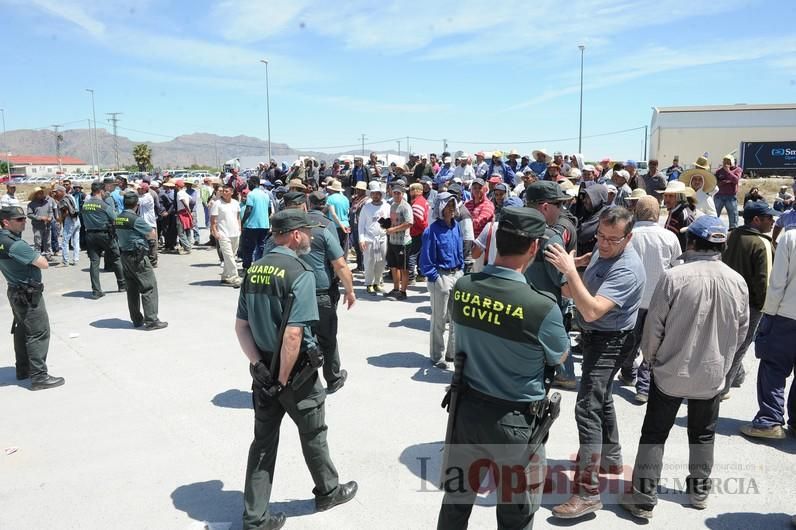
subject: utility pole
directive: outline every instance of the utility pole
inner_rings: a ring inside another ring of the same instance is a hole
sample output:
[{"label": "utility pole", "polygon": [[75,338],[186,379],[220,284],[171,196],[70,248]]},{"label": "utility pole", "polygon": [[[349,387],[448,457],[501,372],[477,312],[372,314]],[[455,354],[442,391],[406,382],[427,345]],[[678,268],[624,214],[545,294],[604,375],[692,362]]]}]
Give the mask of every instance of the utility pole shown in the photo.
[{"label": "utility pole", "polygon": [[363,158],[365,154],[365,149],[364,145],[366,137],[365,133],[361,134],[361,146],[362,144],[361,150],[361,154]]},{"label": "utility pole", "polygon": [[114,142],[115,164],[115,169],[120,169],[119,154],[118,140],[117,129],[117,124],[119,120],[117,116],[123,113],[119,112],[114,112],[105,114],[112,117],[108,119],[112,123],[113,129]]},{"label": "utility pole", "polygon": [[646,125],[644,126],[645,134],[644,132],[643,156],[643,160],[646,161],[647,159],[647,144],[648,126]]},{"label": "utility pole", "polygon": [[407,154],[410,154],[411,152],[411,147],[409,142],[409,138],[407,135],[406,140],[406,146]]},{"label": "utility pole", "polygon": [[443,153],[446,152],[447,152],[448,146],[447,139],[443,139]]},{"label": "utility pole", "polygon": [[216,168],[220,170],[218,154],[217,140],[215,141],[214,142],[214,148],[215,154]]},{"label": "utility pole", "polygon": [[397,141],[398,151],[398,156],[401,156],[401,141],[399,140]]},{"label": "utility pole", "polygon": [[59,128],[63,126],[56,124],[52,125],[54,129],[56,145],[56,156],[59,169],[59,173],[63,172],[62,168],[61,155],[61,143],[63,140],[63,136],[59,132]]},{"label": "utility pole", "polygon": [[582,133],[583,99],[583,75],[584,53],[585,45],[579,45],[578,47],[581,53],[580,81],[580,97],[579,116],[579,120],[578,153],[582,153]]},{"label": "utility pole", "polygon": [[11,174],[10,155],[10,151],[8,147],[8,141],[6,136],[5,113],[5,109],[0,109],[0,113],[2,116],[3,138],[4,142],[4,146],[6,149],[6,154],[7,172],[10,180]]},{"label": "utility pole", "polygon": [[268,60],[263,59],[259,61],[265,65],[266,77],[266,94],[267,116],[267,135],[268,155],[268,159],[269,165],[272,156],[271,145],[270,115],[270,102],[269,87]]}]

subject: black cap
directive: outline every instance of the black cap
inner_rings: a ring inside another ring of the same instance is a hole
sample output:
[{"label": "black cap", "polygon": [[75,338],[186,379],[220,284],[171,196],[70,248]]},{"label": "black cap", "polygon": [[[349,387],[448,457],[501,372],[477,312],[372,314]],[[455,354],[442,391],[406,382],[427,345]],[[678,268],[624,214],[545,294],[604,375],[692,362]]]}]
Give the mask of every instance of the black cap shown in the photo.
[{"label": "black cap", "polygon": [[314,228],[321,225],[312,222],[306,212],[298,209],[286,209],[280,211],[273,215],[271,219],[272,229],[276,234],[290,232],[290,231],[303,228]]},{"label": "black cap", "polygon": [[116,182],[116,180],[112,177],[105,177],[103,180],[103,184],[115,184]]},{"label": "black cap", "polygon": [[327,195],[322,191],[315,191],[311,193],[310,192],[309,197],[310,203],[317,206],[324,205],[327,199]]},{"label": "black cap", "polygon": [[460,199],[462,195],[462,187],[461,185],[457,183],[452,183],[454,184],[449,185],[447,189],[450,194],[451,194],[458,199]]},{"label": "black cap", "polygon": [[545,218],[538,210],[521,207],[509,207],[503,208],[497,230],[535,239],[542,237],[545,233],[547,226]]},{"label": "black cap", "polygon": [[26,218],[25,211],[21,207],[17,206],[5,206],[0,209],[0,219],[15,219]]},{"label": "black cap", "polygon": [[283,199],[286,206],[294,206],[304,204],[306,201],[306,194],[302,192],[296,191],[289,191],[284,194]]},{"label": "black cap", "polygon": [[525,199],[527,203],[548,202],[561,202],[572,198],[565,194],[557,183],[553,181],[537,181],[527,185],[525,193]]}]

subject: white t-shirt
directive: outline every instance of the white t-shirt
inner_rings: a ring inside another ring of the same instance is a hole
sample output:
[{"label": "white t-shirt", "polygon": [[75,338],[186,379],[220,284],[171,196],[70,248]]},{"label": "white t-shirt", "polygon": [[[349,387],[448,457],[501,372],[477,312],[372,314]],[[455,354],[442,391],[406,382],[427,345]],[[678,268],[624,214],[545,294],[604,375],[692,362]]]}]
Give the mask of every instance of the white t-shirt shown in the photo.
[{"label": "white t-shirt", "polygon": [[488,255],[482,254],[475,262],[473,268],[473,272],[480,272],[486,264],[494,264],[497,255],[496,234],[498,226],[498,223],[494,222],[489,222],[484,228],[479,236],[474,243],[484,251],[486,250],[487,245],[489,245],[489,250]]},{"label": "white t-shirt", "polygon": [[177,204],[177,211],[181,211],[187,208],[190,203],[190,197],[184,189],[182,189],[177,192],[176,196]]},{"label": "white t-shirt", "polygon": [[220,199],[213,202],[210,211],[211,217],[217,217],[216,222],[217,231],[220,239],[228,239],[234,237],[239,237],[241,233],[239,221],[240,207],[239,202],[233,198],[228,203]]},{"label": "white t-shirt", "polygon": [[148,224],[153,228],[156,228],[157,224],[155,210],[154,199],[151,194],[147,192],[142,195],[139,195],[139,201],[138,208],[139,216]]}]

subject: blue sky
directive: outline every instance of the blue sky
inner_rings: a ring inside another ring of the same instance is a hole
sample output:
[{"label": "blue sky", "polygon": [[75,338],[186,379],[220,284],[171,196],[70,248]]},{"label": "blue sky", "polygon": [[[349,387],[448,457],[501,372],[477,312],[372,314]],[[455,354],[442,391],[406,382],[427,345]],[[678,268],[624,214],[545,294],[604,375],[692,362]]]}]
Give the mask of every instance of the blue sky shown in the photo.
[{"label": "blue sky", "polygon": [[585,44],[583,150],[587,159],[641,157],[643,130],[590,138],[594,135],[649,125],[652,106],[752,103],[791,103],[796,101],[796,3],[792,0],[507,0],[496,2],[465,0],[408,1],[200,0],[193,2],[158,2],[147,0],[0,0],[4,41],[8,69],[0,96],[8,129],[45,127],[56,122],[82,128],[91,111],[87,88],[95,88],[98,126],[108,112],[121,112],[120,133],[134,140],[161,141],[176,135],[198,132],[266,137],[265,66],[258,59],[269,59],[272,141],[308,148],[359,144],[359,136],[366,133],[366,150],[397,149],[397,142],[368,143],[409,136],[430,140],[410,140],[413,151],[440,152],[445,137],[451,150],[506,149],[577,152],[577,139],[580,54],[577,44]]}]

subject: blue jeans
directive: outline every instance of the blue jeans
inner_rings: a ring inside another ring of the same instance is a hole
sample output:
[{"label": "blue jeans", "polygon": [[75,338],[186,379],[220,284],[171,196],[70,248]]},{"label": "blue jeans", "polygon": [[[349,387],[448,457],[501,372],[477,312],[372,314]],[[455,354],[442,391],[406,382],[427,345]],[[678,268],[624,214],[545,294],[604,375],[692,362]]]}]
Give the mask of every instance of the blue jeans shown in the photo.
[{"label": "blue jeans", "polygon": [[729,228],[736,228],[738,225],[738,210],[737,199],[735,195],[727,195],[717,194],[713,197],[715,208],[716,206],[717,217],[721,217],[722,210],[726,207],[729,220]]},{"label": "blue jeans", "polygon": [[[755,354],[760,360],[757,383],[757,395],[759,410],[753,421],[756,428],[770,428],[785,423],[784,415],[785,403],[784,397],[786,380],[796,368],[796,349],[792,346],[796,340],[796,320],[781,316],[763,315],[759,325],[755,345]],[[796,430],[796,385],[792,382],[787,404],[788,424]]]},{"label": "blue jeans", "polygon": [[244,270],[248,269],[252,262],[260,259],[263,255],[265,241],[269,233],[269,229],[261,228],[243,228],[240,247],[241,249],[242,265]]},{"label": "blue jeans", "polygon": [[[62,253],[63,263],[65,264],[69,261],[75,263],[79,261],[80,251],[80,228],[81,224],[79,218],[72,219],[67,216],[63,225],[63,244]],[[68,260],[70,242],[72,247],[72,256],[71,260]]]}]

